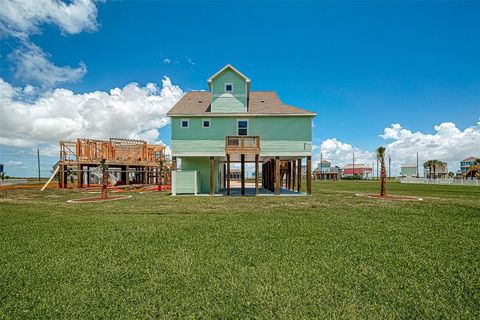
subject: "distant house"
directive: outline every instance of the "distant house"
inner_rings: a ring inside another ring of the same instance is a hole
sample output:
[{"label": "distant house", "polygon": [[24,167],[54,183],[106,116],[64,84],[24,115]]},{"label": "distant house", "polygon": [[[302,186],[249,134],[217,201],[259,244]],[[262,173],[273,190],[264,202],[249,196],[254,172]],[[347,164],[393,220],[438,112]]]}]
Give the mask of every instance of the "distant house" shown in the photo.
[{"label": "distant house", "polygon": [[401,165],[401,171],[400,175],[403,177],[414,177],[418,176],[418,167],[416,163],[406,163]]},{"label": "distant house", "polygon": [[447,178],[448,174],[448,163],[436,160],[433,160],[435,163],[432,165],[428,165],[433,161],[431,160],[430,160],[424,163],[424,177],[428,179],[443,179]]},{"label": "distant house", "polygon": [[462,174],[467,172],[469,170],[470,166],[472,166],[477,159],[480,159],[472,156],[460,161],[460,171]]},{"label": "distant house", "polygon": [[318,163],[316,171],[321,172],[330,172],[331,168],[331,162],[327,161],[328,160],[324,160],[320,162],[322,163]]},{"label": "distant house", "polygon": [[[230,181],[231,163],[240,163],[241,179],[240,195],[264,193],[280,195],[286,189],[297,192],[302,191],[302,162],[307,164],[305,171],[311,172],[312,137],[312,118],[317,115],[312,112],[285,104],[279,98],[274,91],[251,91],[251,80],[232,66],[228,64],[208,79],[209,91],[188,91],[173,107],[167,114],[171,119],[172,161],[172,194],[188,193],[221,194],[231,195]],[[246,174],[245,163],[253,163],[255,167],[255,188],[246,192],[245,181]],[[311,193],[311,175],[306,174],[306,194]],[[177,159],[181,165],[177,169]]]},{"label": "distant house", "polygon": [[373,168],[364,164],[358,164],[354,163],[356,164],[347,164],[343,169],[343,176],[349,177],[348,176],[356,175],[362,179],[371,179],[372,177],[373,172]]}]

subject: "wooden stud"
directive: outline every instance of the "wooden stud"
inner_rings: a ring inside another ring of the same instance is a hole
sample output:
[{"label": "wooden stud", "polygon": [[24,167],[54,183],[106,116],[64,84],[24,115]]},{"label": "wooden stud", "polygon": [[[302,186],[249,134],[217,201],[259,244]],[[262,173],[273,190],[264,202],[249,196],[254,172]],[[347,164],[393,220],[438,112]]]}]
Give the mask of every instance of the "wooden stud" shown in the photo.
[{"label": "wooden stud", "polygon": [[280,195],[281,182],[280,175],[280,161],[278,155],[275,159],[275,195]]},{"label": "wooden stud", "polygon": [[245,195],[245,155],[243,154],[241,154],[241,195]]},{"label": "wooden stud", "polygon": [[296,161],[294,161],[296,160],[292,161],[292,191],[295,191],[296,187]]},{"label": "wooden stud", "polygon": [[302,172],[302,161],[300,157],[297,162],[297,192],[301,192],[301,188]]},{"label": "wooden stud", "polygon": [[210,195],[213,195],[214,193],[214,157],[211,156],[210,159],[210,191]]},{"label": "wooden stud", "polygon": [[259,181],[258,177],[259,173],[259,156],[257,153],[255,156],[255,194],[258,195],[259,193]]},{"label": "wooden stud", "polygon": [[231,155],[227,154],[227,195],[230,195],[230,156]]},{"label": "wooden stud", "polygon": [[307,156],[307,166],[306,170],[307,186],[307,194],[310,195],[311,193],[311,156]]}]

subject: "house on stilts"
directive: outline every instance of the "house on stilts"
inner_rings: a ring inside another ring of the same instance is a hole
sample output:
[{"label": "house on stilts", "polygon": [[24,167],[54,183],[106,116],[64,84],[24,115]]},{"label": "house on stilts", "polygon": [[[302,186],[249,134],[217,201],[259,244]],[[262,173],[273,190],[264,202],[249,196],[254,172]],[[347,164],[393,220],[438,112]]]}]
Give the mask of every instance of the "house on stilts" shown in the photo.
[{"label": "house on stilts", "polygon": [[[194,91],[186,93],[172,108],[167,114],[171,119],[172,161],[172,195],[180,194],[267,195],[292,195],[311,194],[312,119],[317,114],[299,108],[283,104],[275,92],[267,91],[251,91],[251,80],[232,66],[227,65],[208,79],[208,91]],[[233,166],[240,166],[241,178],[238,186],[232,185],[230,170]],[[246,163],[254,164],[253,182],[246,183],[245,170]],[[306,182],[306,190],[302,190],[302,161],[307,168],[304,178]]]}]

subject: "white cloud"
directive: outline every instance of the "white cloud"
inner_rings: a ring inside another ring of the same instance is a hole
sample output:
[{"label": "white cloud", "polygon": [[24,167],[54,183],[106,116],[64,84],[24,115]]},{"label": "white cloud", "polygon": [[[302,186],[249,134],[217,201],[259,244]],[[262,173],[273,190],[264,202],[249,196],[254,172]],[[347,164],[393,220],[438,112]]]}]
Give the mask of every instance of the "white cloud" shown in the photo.
[{"label": "white cloud", "polygon": [[[41,85],[43,87],[53,87],[60,83],[67,82],[75,82],[81,79],[87,71],[86,65],[82,62],[79,63],[79,67],[73,68],[69,66],[59,67],[54,65],[48,58],[41,48],[31,43],[25,43],[25,44],[11,53],[9,57],[15,62],[16,66],[15,77],[28,83],[28,82]],[[31,91],[32,87],[27,86],[24,90]]]},{"label": "white cloud", "polygon": [[165,64],[170,64],[172,61],[170,59],[166,58],[163,60],[164,65]]},{"label": "white cloud", "polygon": [[97,27],[97,11],[96,2],[92,0],[76,0],[70,1],[48,0],[0,0],[0,38],[14,37],[19,39],[20,45],[9,56],[16,66],[15,75],[18,79],[45,87],[53,87],[59,83],[66,82],[75,82],[82,78],[86,72],[86,65],[81,61],[76,69],[69,66],[62,67],[56,66],[50,61],[48,55],[40,48],[32,43],[29,38],[30,34],[40,33],[42,24],[57,25],[63,34],[75,34],[85,31],[95,31]]},{"label": "white cloud", "polygon": [[359,163],[370,164],[375,160],[375,156],[374,152],[365,151],[355,147],[351,145],[340,141],[335,138],[331,138],[323,141],[320,146],[320,150],[323,155],[323,159],[326,160],[331,161],[333,165],[343,166],[347,164],[351,164],[353,161],[353,153],[355,153],[355,163]]},{"label": "white cloud", "polygon": [[[419,156],[420,168],[425,160],[434,159],[448,162],[450,172],[458,170],[460,161],[470,156],[480,156],[480,121],[474,125],[463,130],[457,128],[455,124],[451,122],[445,122],[438,125],[434,126],[435,133],[431,134],[420,132],[414,132],[404,128],[399,124],[393,124],[389,127],[384,129],[384,133],[379,136],[390,142],[386,144],[387,154],[391,154],[392,164],[392,174],[399,172],[400,164],[409,162],[415,163],[417,151]],[[352,162],[352,153],[355,152],[355,163],[365,163],[370,164],[376,161],[374,150],[369,151],[354,147],[352,145],[339,141],[334,138],[322,141],[320,148],[324,159],[331,161],[333,165],[338,165],[342,166]]]},{"label": "white cloud", "polygon": [[187,60],[188,63],[193,66],[197,64],[196,63],[192,61],[192,59],[188,57]]},{"label": "white cloud", "polygon": [[0,0],[0,30],[2,34],[16,37],[25,38],[30,34],[40,32],[40,26],[43,24],[50,24],[57,25],[64,34],[75,34],[84,31],[95,31],[97,28],[96,15],[97,17],[97,8],[94,0],[77,0],[69,1],[68,3],[56,0]]},{"label": "white cloud", "polygon": [[169,78],[165,77],[162,81],[162,88],[153,83],[148,83],[144,88],[135,83],[131,83],[121,88],[114,88],[108,92],[98,91],[81,94],[76,94],[69,90],[60,89],[44,92],[33,101],[23,99],[24,89],[14,87],[0,78],[0,107],[1,121],[0,144],[19,147],[33,147],[39,145],[45,145],[43,153],[57,155],[58,140],[73,140],[78,137],[105,139],[112,137],[139,138],[154,142],[160,139],[158,129],[168,124],[168,118],[164,115],[183,94],[181,88],[172,84]]},{"label": "white cloud", "polygon": [[15,166],[19,166],[23,165],[23,162],[21,161],[17,161],[11,160],[7,162],[8,165]]}]

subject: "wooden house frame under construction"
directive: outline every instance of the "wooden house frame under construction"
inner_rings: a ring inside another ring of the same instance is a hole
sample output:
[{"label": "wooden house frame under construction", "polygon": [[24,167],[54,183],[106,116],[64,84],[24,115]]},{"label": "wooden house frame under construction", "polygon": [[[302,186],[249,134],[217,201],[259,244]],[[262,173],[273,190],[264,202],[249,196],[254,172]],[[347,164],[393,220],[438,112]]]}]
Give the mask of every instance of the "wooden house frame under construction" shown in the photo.
[{"label": "wooden house frame under construction", "polygon": [[[143,140],[112,138],[108,141],[104,140],[99,140],[79,138],[75,141],[60,141],[60,158],[55,171],[59,173],[59,188],[67,188],[68,177],[69,173],[76,173],[77,179],[77,187],[90,186],[91,171],[96,170],[103,159],[108,169],[112,169],[121,174],[121,178],[116,185],[143,184],[170,184],[169,180],[169,165],[165,162],[165,145],[152,145]],[[129,178],[133,175],[133,179]]]}]

